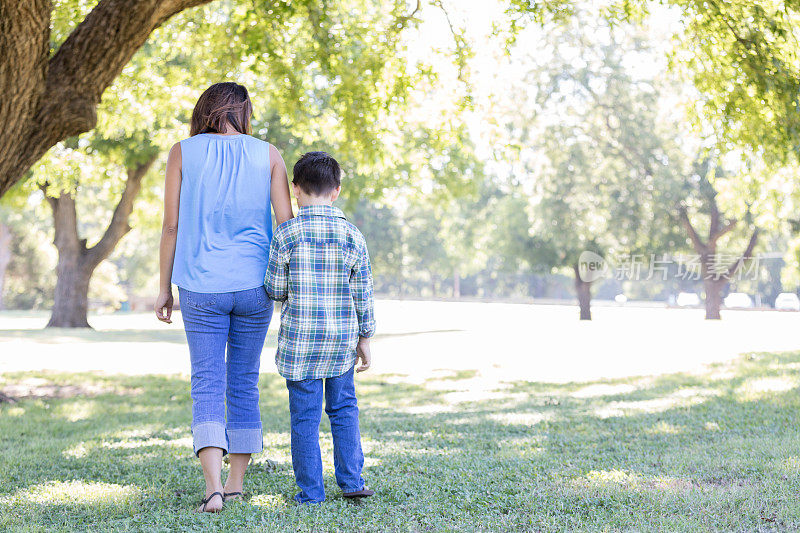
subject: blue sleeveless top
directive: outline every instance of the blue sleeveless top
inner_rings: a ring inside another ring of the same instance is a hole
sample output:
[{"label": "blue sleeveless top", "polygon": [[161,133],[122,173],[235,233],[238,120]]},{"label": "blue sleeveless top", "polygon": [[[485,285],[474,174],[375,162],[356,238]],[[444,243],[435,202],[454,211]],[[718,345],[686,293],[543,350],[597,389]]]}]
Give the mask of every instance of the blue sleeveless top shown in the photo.
[{"label": "blue sleeveless top", "polygon": [[195,292],[207,293],[230,292],[255,288],[263,285],[267,266],[269,248],[272,237],[272,224],[270,206],[270,189],[271,175],[268,143],[245,134],[234,135],[200,134],[181,141],[182,171],[176,251],[171,282],[182,288]]}]

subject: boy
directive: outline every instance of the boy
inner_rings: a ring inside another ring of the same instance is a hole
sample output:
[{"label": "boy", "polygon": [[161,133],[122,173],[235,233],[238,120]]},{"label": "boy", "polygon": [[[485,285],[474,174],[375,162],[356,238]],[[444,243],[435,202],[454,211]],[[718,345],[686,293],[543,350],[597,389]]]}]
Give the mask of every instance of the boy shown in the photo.
[{"label": "boy", "polygon": [[329,418],[334,445],[335,480],[346,498],[359,498],[373,495],[361,476],[364,459],[361,447],[357,404],[354,387],[354,367],[358,359],[361,363],[356,372],[366,371],[371,365],[370,338],[374,335],[373,284],[366,242],[358,229],[346,220],[341,210],[332,206],[341,191],[341,172],[337,161],[325,152],[311,152],[303,155],[294,167],[293,188],[299,209],[297,217],[279,225],[272,240],[265,284],[266,292],[271,299],[283,302],[276,360],[279,373],[286,379],[290,406],[292,464],[300,492],[294,497],[298,503],[319,503],[325,500],[319,436],[324,387],[325,410]]}]

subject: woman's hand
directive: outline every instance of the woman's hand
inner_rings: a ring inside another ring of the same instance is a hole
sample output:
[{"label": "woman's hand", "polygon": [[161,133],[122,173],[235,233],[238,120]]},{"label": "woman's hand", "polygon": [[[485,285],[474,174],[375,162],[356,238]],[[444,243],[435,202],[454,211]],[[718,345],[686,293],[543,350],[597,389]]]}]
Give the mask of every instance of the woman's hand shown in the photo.
[{"label": "woman's hand", "polygon": [[161,292],[158,296],[154,308],[158,320],[170,324],[172,324],[171,317],[174,301],[173,296],[171,292]]},{"label": "woman's hand", "polygon": [[171,317],[173,301],[171,282],[176,246],[178,224],[182,158],[180,143],[176,143],[170,151],[167,161],[164,204],[164,213],[161,239],[159,249],[160,293],[154,307],[158,319],[167,323],[171,323]]}]

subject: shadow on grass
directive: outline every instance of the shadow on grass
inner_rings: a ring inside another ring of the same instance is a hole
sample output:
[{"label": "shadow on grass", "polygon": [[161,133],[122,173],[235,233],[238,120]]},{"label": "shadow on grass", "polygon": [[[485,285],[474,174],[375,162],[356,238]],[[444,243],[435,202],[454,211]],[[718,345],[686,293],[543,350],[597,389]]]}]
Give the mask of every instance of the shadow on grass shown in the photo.
[{"label": "shadow on grass", "polygon": [[[80,343],[92,342],[113,343],[142,343],[157,342],[161,343],[186,344],[186,338],[183,330],[132,329],[120,330],[105,330],[62,328],[46,328],[42,329],[0,329],[0,342],[21,339],[43,344],[61,344],[73,342]],[[276,332],[270,332],[267,337],[265,347],[272,348],[277,347]]]},{"label": "shadow on grass", "polygon": [[0,330],[0,342],[18,339],[23,339],[40,343],[53,344],[59,344],[72,341],[77,342],[161,342],[186,344],[186,339],[183,330],[128,329],[124,330],[105,330],[62,328],[42,328],[40,329],[8,329]]},{"label": "shadow on grass", "polygon": [[332,453],[327,420],[322,421],[328,503],[316,509],[294,508],[290,503],[295,487],[290,463],[286,386],[277,376],[262,375],[261,390],[265,451],[256,460],[248,478],[248,502],[233,505],[218,517],[206,517],[190,513],[203,488],[198,465],[191,451],[189,387],[184,379],[167,377],[108,377],[96,375],[20,374],[2,376],[4,383],[17,383],[34,377],[52,382],[112,391],[90,397],[38,398],[0,406],[0,476],[0,529],[22,529],[32,524],[46,529],[164,529],[213,527],[220,530],[357,530],[372,531],[445,530],[548,530],[591,529],[724,530],[795,529],[800,527],[800,428],[800,353],[784,354],[751,354],[732,364],[712,366],[707,373],[565,384],[519,382],[500,383],[488,398],[469,402],[470,371],[420,385],[359,376],[362,433],[367,457],[365,476],[379,494],[360,507],[350,506],[339,497],[330,466]]},{"label": "shadow on grass", "polygon": [[[186,344],[186,338],[183,330],[134,329],[116,330],[106,330],[63,328],[34,328],[29,329],[0,329],[0,342],[22,339],[44,344],[59,344],[73,342],[82,342],[125,343],[140,342],[145,343],[152,342],[182,344]],[[463,332],[459,329],[444,329],[440,330],[420,331],[401,333],[376,334],[375,339],[405,337],[433,334]],[[265,347],[275,348],[277,344],[275,331],[271,331],[268,335]]]},{"label": "shadow on grass", "polygon": [[375,339],[390,338],[409,337],[416,336],[433,334],[454,333],[459,333],[467,330],[461,329],[436,329],[434,330],[430,330],[416,331],[396,333],[379,333],[374,336]]}]

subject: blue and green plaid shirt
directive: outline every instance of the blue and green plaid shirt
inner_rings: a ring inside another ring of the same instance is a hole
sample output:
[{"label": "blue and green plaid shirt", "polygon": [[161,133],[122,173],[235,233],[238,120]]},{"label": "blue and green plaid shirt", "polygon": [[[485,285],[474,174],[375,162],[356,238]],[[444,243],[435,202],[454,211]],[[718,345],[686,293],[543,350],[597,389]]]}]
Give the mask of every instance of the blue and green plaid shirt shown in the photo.
[{"label": "blue and green plaid shirt", "polygon": [[282,224],[277,228],[272,240],[265,284],[266,292],[271,299],[283,302],[276,360],[279,373],[288,380],[294,381],[332,377],[346,373],[355,363],[356,355],[355,350],[359,336],[372,337],[375,329],[372,276],[368,252],[364,237],[354,225],[347,221],[341,210],[334,206],[303,206],[296,217]]}]

